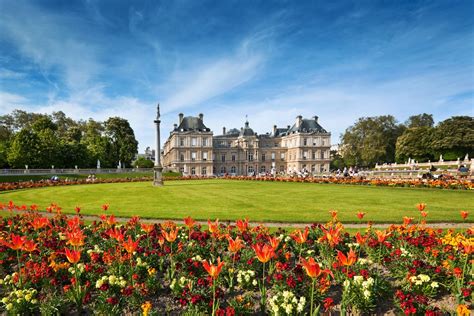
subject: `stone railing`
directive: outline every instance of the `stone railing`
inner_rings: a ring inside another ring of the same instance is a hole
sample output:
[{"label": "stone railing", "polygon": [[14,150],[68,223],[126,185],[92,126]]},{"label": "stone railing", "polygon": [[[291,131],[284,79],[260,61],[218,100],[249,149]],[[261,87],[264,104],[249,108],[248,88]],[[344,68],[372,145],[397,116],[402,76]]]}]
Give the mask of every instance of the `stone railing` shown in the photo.
[{"label": "stone railing", "polygon": [[103,168],[77,169],[73,168],[67,169],[62,169],[57,168],[53,169],[0,169],[0,176],[15,175],[63,175],[86,174],[111,174],[128,173],[132,173],[151,172],[154,170],[151,168]]},{"label": "stone railing", "polygon": [[474,158],[470,159],[466,159],[462,160],[460,159],[453,161],[444,161],[442,160],[434,162],[417,162],[411,159],[407,163],[403,164],[392,163],[390,164],[385,164],[379,165],[378,163],[375,167],[376,170],[414,170],[429,169],[432,167],[439,169],[456,169],[463,165],[472,171],[474,171]]}]

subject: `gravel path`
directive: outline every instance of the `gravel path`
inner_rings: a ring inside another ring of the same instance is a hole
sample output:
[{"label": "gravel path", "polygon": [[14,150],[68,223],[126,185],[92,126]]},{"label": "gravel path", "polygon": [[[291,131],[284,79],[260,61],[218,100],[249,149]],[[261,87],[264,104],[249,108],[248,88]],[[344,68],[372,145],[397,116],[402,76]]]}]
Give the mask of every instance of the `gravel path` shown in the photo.
[{"label": "gravel path", "polygon": [[[303,228],[312,224],[313,223],[295,222],[254,222],[250,221],[248,225],[255,226],[260,224],[268,227],[272,227],[276,228],[280,227],[285,228]],[[449,229],[465,229],[474,227],[474,223],[470,222],[461,223],[445,222],[429,223],[428,221],[427,225],[432,228]],[[162,219],[140,218],[140,222],[151,223],[160,223],[171,220],[178,224],[184,224],[183,219]],[[367,228],[367,221],[362,223],[343,223],[345,228]],[[403,224],[400,222],[398,223],[373,223],[372,228],[384,229],[392,225],[398,225]],[[99,215],[82,215],[82,218],[86,221],[100,220]],[[131,217],[116,217],[117,222],[127,222]],[[54,217],[55,213],[39,212],[48,217]],[[196,220],[196,222],[202,225],[208,225],[207,221],[200,220]],[[228,220],[221,220],[220,222],[225,224],[234,223],[234,221]],[[25,211],[14,211],[20,213]],[[65,214],[71,217],[72,214]],[[112,215],[111,213],[106,215]]]}]

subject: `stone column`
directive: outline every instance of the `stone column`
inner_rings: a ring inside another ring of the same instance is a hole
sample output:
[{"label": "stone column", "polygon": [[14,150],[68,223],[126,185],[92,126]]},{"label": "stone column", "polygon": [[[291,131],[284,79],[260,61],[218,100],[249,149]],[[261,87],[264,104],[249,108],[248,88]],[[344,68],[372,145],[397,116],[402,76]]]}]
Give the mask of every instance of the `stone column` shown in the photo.
[{"label": "stone column", "polygon": [[157,116],[155,121],[154,119],[154,121],[156,125],[156,144],[155,157],[154,174],[154,178],[153,185],[156,186],[163,186],[162,173],[163,168],[162,167],[160,159],[161,154],[160,143],[160,106],[158,102],[157,109]]}]

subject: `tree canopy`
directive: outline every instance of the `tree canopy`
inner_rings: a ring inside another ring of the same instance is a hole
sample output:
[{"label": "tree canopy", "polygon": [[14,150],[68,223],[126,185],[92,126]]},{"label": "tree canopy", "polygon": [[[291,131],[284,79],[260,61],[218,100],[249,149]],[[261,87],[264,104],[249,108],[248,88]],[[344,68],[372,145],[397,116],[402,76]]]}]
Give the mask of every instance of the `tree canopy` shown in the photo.
[{"label": "tree canopy", "polygon": [[25,112],[21,110],[15,110],[10,114],[0,116],[0,167],[24,168],[26,164],[31,168],[51,168],[54,164],[55,168],[94,167],[99,159],[102,167],[116,167],[120,161],[129,167],[138,150],[138,144],[133,131],[127,120],[116,117],[110,118],[105,122],[99,122],[92,119],[85,121],[76,121],[68,117],[62,111],[54,112],[50,115]]}]

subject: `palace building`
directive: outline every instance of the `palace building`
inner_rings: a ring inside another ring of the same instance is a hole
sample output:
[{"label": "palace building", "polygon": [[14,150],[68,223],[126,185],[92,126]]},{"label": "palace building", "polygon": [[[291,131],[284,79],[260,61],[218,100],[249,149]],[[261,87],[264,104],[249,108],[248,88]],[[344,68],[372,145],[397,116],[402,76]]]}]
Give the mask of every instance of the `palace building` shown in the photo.
[{"label": "palace building", "polygon": [[189,116],[185,117],[180,112],[178,122],[174,127],[164,145],[163,152],[163,167],[167,170],[180,172],[184,175],[192,175],[205,176],[229,174],[234,175],[277,174],[290,174],[302,172],[317,173],[329,171],[330,157],[330,135],[318,122],[318,117],[314,116],[310,119],[305,119],[301,116],[297,116],[295,123],[284,128],[280,128],[274,125],[271,132],[259,135],[250,127],[248,121],[239,129],[233,128],[228,130],[224,127],[221,135],[215,135],[204,123],[204,117],[201,113],[197,117]]}]

